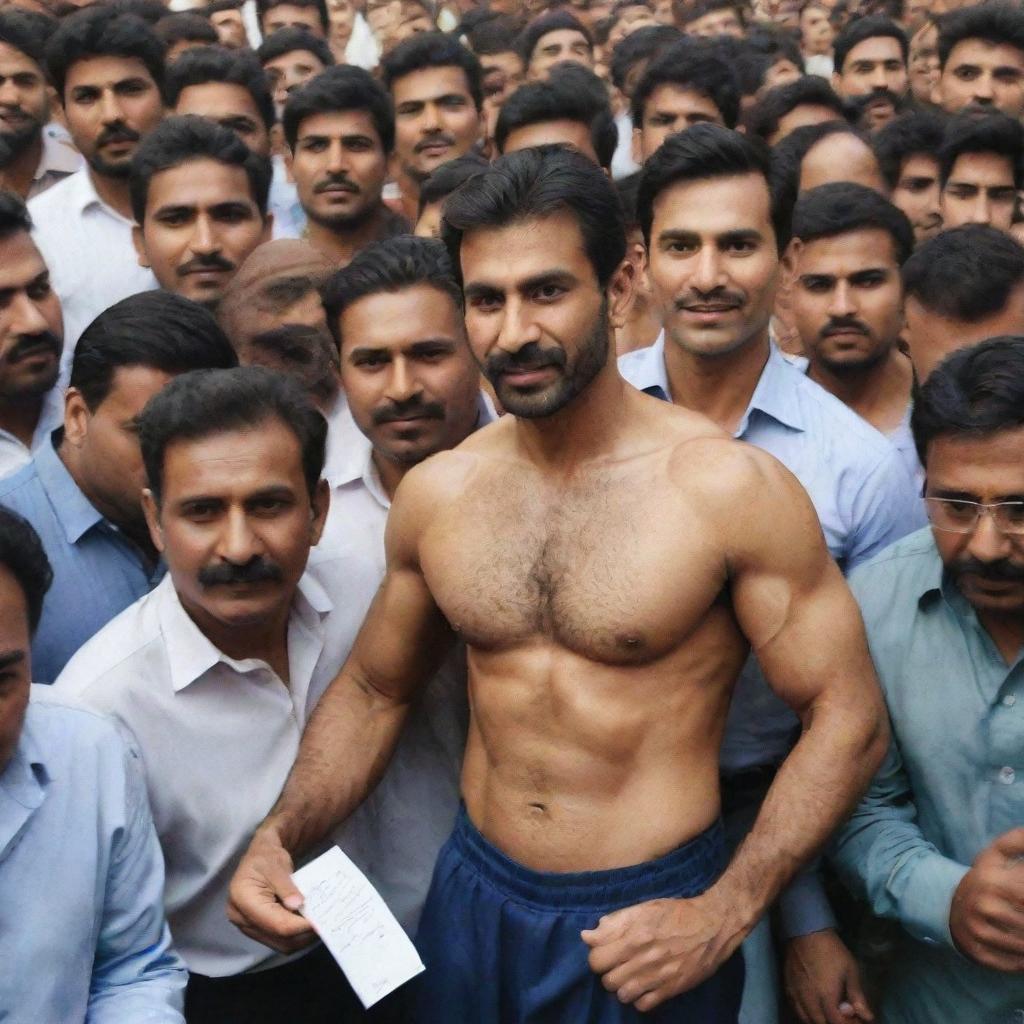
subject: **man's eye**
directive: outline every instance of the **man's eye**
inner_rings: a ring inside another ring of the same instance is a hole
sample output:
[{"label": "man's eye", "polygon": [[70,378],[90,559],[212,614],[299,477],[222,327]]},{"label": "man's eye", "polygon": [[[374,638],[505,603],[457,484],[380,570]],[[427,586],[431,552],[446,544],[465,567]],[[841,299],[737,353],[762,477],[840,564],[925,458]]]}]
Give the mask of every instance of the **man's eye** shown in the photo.
[{"label": "man's eye", "polygon": [[958,67],[955,72],[955,76],[962,81],[970,81],[979,77],[980,73],[979,69],[971,67]]}]

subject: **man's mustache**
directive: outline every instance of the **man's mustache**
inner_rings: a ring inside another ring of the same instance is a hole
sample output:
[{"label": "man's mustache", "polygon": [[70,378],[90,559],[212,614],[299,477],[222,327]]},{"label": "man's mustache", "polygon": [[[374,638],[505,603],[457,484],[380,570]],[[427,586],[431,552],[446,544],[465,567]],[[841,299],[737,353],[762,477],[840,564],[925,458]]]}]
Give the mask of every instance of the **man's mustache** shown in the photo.
[{"label": "man's mustache", "polygon": [[451,136],[442,132],[438,132],[433,134],[415,145],[414,152],[420,152],[424,149],[430,147],[440,144],[445,144],[451,146],[455,145],[455,139]]},{"label": "man's mustache", "polygon": [[279,566],[261,556],[257,556],[241,566],[227,561],[202,567],[197,576],[199,582],[204,588],[219,585],[246,584],[262,582],[280,582],[284,576]]},{"label": "man's mustache", "polygon": [[558,348],[544,349],[538,342],[530,342],[514,352],[498,352],[491,355],[486,361],[484,368],[485,375],[492,381],[506,373],[528,372],[552,366],[563,368],[566,364],[566,356],[564,351]]},{"label": "man's mustache", "polygon": [[339,186],[350,189],[354,193],[358,195],[361,191],[360,187],[344,174],[339,175],[331,175],[316,184],[313,190],[315,194],[320,194],[330,190]]},{"label": "man's mustache", "polygon": [[837,334],[845,334],[853,332],[869,337],[871,332],[867,326],[855,318],[850,317],[846,318],[834,318],[820,331],[819,336],[825,338]]},{"label": "man's mustache", "polygon": [[740,293],[723,288],[714,288],[710,292],[704,293],[694,289],[675,300],[675,307],[678,312],[693,306],[718,304],[738,307],[742,306],[746,297]]},{"label": "man's mustache", "polygon": [[218,252],[197,256],[178,267],[176,272],[179,277],[183,277],[193,273],[209,270],[213,270],[230,272],[236,269],[235,264],[218,254]]},{"label": "man's mustache", "polygon": [[994,582],[1024,582],[1024,566],[1015,564],[1007,559],[1003,559],[991,562],[984,562],[972,557],[967,557],[955,560],[949,567],[954,576],[970,575]]},{"label": "man's mustache", "polygon": [[380,425],[415,417],[442,420],[445,414],[444,407],[437,402],[425,402],[418,398],[402,403],[391,403],[373,410],[371,417],[373,424]]},{"label": "man's mustache", "polygon": [[45,331],[32,335],[21,335],[7,353],[6,359],[7,363],[16,363],[28,355],[38,354],[38,350],[42,346],[51,351],[53,355],[59,356],[62,349],[62,343],[52,332]]},{"label": "man's mustache", "polygon": [[126,142],[136,142],[140,140],[140,135],[136,132],[123,125],[116,124],[103,129],[97,139],[97,146],[101,146],[113,143]]}]

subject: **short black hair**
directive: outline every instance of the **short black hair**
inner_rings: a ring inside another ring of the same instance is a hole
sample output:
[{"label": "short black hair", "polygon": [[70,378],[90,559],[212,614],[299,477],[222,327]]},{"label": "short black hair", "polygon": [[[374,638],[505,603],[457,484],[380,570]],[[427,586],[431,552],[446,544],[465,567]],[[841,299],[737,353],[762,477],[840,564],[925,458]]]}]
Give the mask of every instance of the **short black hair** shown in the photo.
[{"label": "short black hair", "polygon": [[777,249],[781,254],[789,240],[791,204],[786,206],[771,188],[771,158],[769,150],[761,141],[715,124],[701,123],[669,137],[642,168],[637,202],[637,216],[646,241],[650,246],[654,202],[662,192],[678,183],[752,174],[761,175],[770,194],[771,218]]},{"label": "short black hair", "polygon": [[898,117],[885,126],[872,137],[872,144],[884,177],[891,190],[896,188],[901,176],[904,162],[911,156],[926,155],[936,160],[944,136],[946,119],[938,114],[927,111],[915,111]]},{"label": "short black hair", "polygon": [[706,96],[718,109],[727,128],[733,128],[737,124],[740,110],[740,89],[734,68],[726,61],[712,41],[693,38],[683,38],[659,54],[648,67],[637,86],[631,101],[633,124],[638,128],[642,127],[646,103],[654,91],[662,85],[672,85]]},{"label": "short black hair", "polygon": [[823,77],[816,75],[804,75],[796,80],[768,89],[746,116],[745,125],[748,132],[768,141],[778,130],[781,120],[799,106],[820,106],[833,111],[842,119],[846,121],[846,109],[842,100]]},{"label": "short black hair", "polygon": [[47,41],[57,24],[56,20],[47,16],[26,11],[16,7],[8,7],[0,10],[0,42],[20,52],[43,69]]},{"label": "short black hair", "polygon": [[357,110],[369,113],[386,155],[394,148],[395,128],[392,98],[368,71],[349,65],[341,65],[326,69],[288,96],[282,118],[285,138],[290,148],[294,150],[302,121],[315,114]]},{"label": "short black hair", "polygon": [[294,27],[287,27],[278,30],[265,38],[256,52],[261,65],[291,52],[304,51],[311,53],[327,68],[336,65],[336,60],[326,40],[313,34],[304,28]]},{"label": "short black hair", "polygon": [[[519,19],[511,15],[500,15],[489,11],[485,8],[477,8],[463,17],[462,31],[471,50],[479,56],[511,52],[519,53],[517,42],[523,25]],[[470,13],[479,15],[478,20],[467,26]]]},{"label": "short black hair", "polygon": [[741,26],[745,26],[746,21],[743,0],[696,0],[692,4],[688,4],[681,17],[676,20],[682,28],[707,15],[720,10],[731,10],[736,13]]},{"label": "short black hair", "polygon": [[567,212],[576,219],[586,252],[600,287],[604,288],[625,256],[626,242],[622,210],[616,192],[607,175],[585,157],[562,146],[538,146],[504,156],[448,197],[445,203],[442,236],[450,254],[455,275],[461,283],[460,247],[464,233],[482,228],[501,227]]},{"label": "short black hair", "polygon": [[626,80],[630,72],[639,62],[656,58],[659,54],[682,38],[680,31],[673,26],[665,25],[645,26],[627,35],[616,44],[612,51],[609,71],[613,85],[625,94]]},{"label": "short black hair", "polygon": [[440,164],[421,185],[419,195],[418,216],[422,215],[425,208],[444,199],[473,176],[488,168],[489,162],[477,153],[469,153]]},{"label": "short black hair", "polygon": [[1015,187],[1022,188],[1022,150],[1024,146],[1024,130],[1019,121],[1001,112],[978,116],[966,112],[948,119],[942,143],[938,151],[941,184],[944,188],[958,158],[966,154],[991,153],[1007,158],[1012,168]]},{"label": "short black hair", "polygon": [[151,25],[135,15],[121,14],[108,6],[100,4],[76,12],[62,21],[47,43],[45,58],[47,74],[59,97],[63,101],[67,75],[73,65],[83,60],[98,57],[114,57],[140,60],[163,95],[164,91],[165,46]]},{"label": "short black hair", "polygon": [[465,76],[468,90],[477,109],[482,108],[482,73],[479,60],[475,54],[456,40],[442,32],[429,32],[417,34],[402,42],[383,58],[381,64],[384,86],[392,94],[395,81],[412,73],[426,69],[444,67],[456,67],[461,69]]},{"label": "short black hair", "polygon": [[520,35],[518,43],[519,51],[525,65],[529,66],[535,49],[543,36],[555,31],[575,31],[581,33],[592,50],[594,43],[593,36],[586,26],[567,10],[555,10],[555,11],[541,15],[530,22]]},{"label": "short black hair", "polygon": [[641,176],[640,172],[635,172],[615,181],[615,185],[622,209],[627,233],[639,227],[639,222],[637,214],[637,205],[640,180]]},{"label": "short black hair", "polygon": [[4,241],[13,236],[20,233],[31,233],[32,227],[32,220],[25,203],[19,195],[9,189],[2,189],[0,193],[0,241]]},{"label": "short black hair", "polygon": [[943,359],[916,392],[911,415],[911,427],[921,463],[925,466],[928,447],[936,438],[954,436],[982,438],[1024,426],[1024,336],[1003,336],[982,341],[975,345],[954,352]]},{"label": "short black hair", "polygon": [[216,83],[230,84],[242,87],[250,93],[268,132],[276,122],[274,103],[262,66],[250,50],[232,50],[219,45],[192,48],[183,54],[166,69],[166,95],[168,106],[172,108],[176,106],[182,92],[188,87]]},{"label": "short black hair", "polygon": [[201,306],[174,293],[162,290],[153,290],[131,296],[107,308],[84,331],[75,348],[71,366],[70,386],[78,390],[90,410],[94,410],[109,396],[115,372],[120,368],[140,366],[156,369],[171,375],[197,369],[234,367],[238,364],[235,352],[211,313]]},{"label": "short black hair", "polygon": [[204,118],[194,115],[167,117],[143,139],[132,159],[129,186],[133,215],[139,225],[143,224],[151,179],[156,174],[195,160],[207,159],[243,169],[247,176],[254,200],[262,216],[266,218],[272,171],[272,166],[268,157],[255,153],[232,131]]},{"label": "short black hair", "polygon": [[845,61],[851,50],[865,40],[878,37],[887,37],[895,39],[899,44],[904,64],[908,61],[909,43],[906,33],[895,21],[883,15],[872,15],[851,20],[836,37],[833,46],[834,66],[837,73],[842,74]]},{"label": "short black hair", "polygon": [[953,11],[942,17],[939,23],[938,49],[940,68],[944,68],[952,51],[957,44],[966,40],[975,39],[994,45],[1009,45],[1024,53],[1024,12],[1018,4],[999,0],[985,2]]},{"label": "short black hair", "polygon": [[37,533],[30,523],[21,516],[6,507],[0,506],[0,564],[13,575],[24,595],[30,635],[34,633],[40,621],[44,598],[53,581],[52,567]]},{"label": "short black hair", "polygon": [[516,130],[535,124],[554,121],[574,121],[586,127],[599,162],[604,169],[609,170],[618,144],[618,130],[607,99],[607,90],[596,75],[580,65],[568,63],[554,68],[547,80],[526,83],[515,90],[504,103],[499,113],[495,131],[495,142],[499,153],[503,153],[508,136]]},{"label": "short black hair", "polygon": [[763,22],[756,22],[749,27],[744,42],[748,49],[764,57],[766,61],[765,71],[782,60],[788,60],[803,74],[805,70],[805,62],[801,51],[797,33],[791,30]]},{"label": "short black hair", "polygon": [[1013,290],[1024,283],[1024,248],[1009,234],[987,225],[972,224],[946,230],[923,243],[904,265],[902,271],[906,296],[914,298],[929,311],[953,320],[975,323],[997,314],[1005,307]]},{"label": "short black hair", "polygon": [[303,473],[310,497],[314,495],[323,471],[327,431],[326,421],[298,382],[291,375],[256,366],[193,370],[180,375],[149,401],[139,419],[139,436],[149,489],[158,503],[162,495],[164,460],[167,447],[176,441],[195,440],[265,424],[271,420],[279,420],[294,434],[300,444]]},{"label": "short black hair", "polygon": [[210,22],[201,15],[189,12],[168,14],[159,20],[154,27],[156,33],[165,45],[169,49],[179,42],[186,41],[210,45],[215,45],[219,42],[216,30]]},{"label": "short black hair", "polygon": [[261,29],[266,15],[273,9],[279,6],[287,5],[299,8],[316,10],[325,33],[328,31],[330,25],[329,14],[324,0],[257,0],[257,7],[258,21]]},{"label": "short black hair", "polygon": [[244,0],[211,0],[203,7],[198,9],[201,14],[207,17],[213,14],[228,10],[241,10]]},{"label": "short black hair", "polygon": [[154,27],[163,18],[167,16],[168,8],[161,0],[106,0],[109,6],[119,14],[129,14],[137,16]]},{"label": "short black hair", "polygon": [[834,182],[811,189],[799,197],[793,209],[791,236],[807,242],[828,238],[863,230],[876,229],[887,232],[893,241],[897,261],[901,266],[914,250],[914,234],[912,226],[904,213],[874,189],[850,182]]},{"label": "short black hair", "polygon": [[382,293],[394,293],[420,285],[426,285],[446,295],[460,312],[463,308],[463,297],[447,250],[440,240],[404,235],[373,243],[360,250],[348,265],[335,273],[321,286],[321,295],[329,328],[340,350],[343,341],[340,330],[340,316],[347,308],[360,299]]}]

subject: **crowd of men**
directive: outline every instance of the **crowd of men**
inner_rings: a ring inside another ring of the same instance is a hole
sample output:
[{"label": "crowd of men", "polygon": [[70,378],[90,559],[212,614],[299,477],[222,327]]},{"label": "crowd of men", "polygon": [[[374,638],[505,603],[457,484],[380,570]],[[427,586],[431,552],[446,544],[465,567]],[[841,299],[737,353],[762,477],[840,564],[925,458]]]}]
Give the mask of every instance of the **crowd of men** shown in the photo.
[{"label": "crowd of men", "polygon": [[[1024,514],[1024,6],[1015,0],[174,0],[9,0],[0,9],[0,952],[0,1019],[15,1024],[627,1024],[1019,1024],[1024,1018]],[[335,843],[364,871],[416,945],[426,970],[367,1010],[306,919],[292,872]]]}]

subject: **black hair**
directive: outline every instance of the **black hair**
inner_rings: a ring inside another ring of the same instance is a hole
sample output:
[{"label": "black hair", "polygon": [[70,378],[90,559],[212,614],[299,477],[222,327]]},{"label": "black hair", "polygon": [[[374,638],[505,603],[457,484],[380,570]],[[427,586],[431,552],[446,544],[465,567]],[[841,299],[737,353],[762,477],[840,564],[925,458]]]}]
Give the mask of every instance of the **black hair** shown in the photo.
[{"label": "black hair", "polygon": [[384,153],[390,153],[394,147],[395,127],[391,97],[368,71],[349,65],[341,65],[327,69],[290,94],[286,102],[282,119],[285,137],[289,146],[294,150],[302,121],[315,114],[355,110],[368,112],[379,137]]},{"label": "black hair", "polygon": [[909,42],[905,32],[896,22],[883,15],[873,15],[854,19],[849,22],[836,37],[833,46],[834,66],[837,73],[842,74],[845,61],[851,50],[866,40],[878,37],[887,37],[895,39],[899,44],[904,64],[908,62]]},{"label": "black hair", "polygon": [[904,293],[934,313],[953,320],[974,323],[995,315],[1005,307],[1013,290],[1024,283],[1024,248],[1009,234],[987,225],[972,224],[949,229],[923,243],[903,266]]},{"label": "black hair", "polygon": [[168,7],[160,0],[106,0],[108,6],[119,14],[130,14],[138,17],[155,27],[158,22],[168,14]]},{"label": "black hair", "polygon": [[805,242],[871,229],[884,230],[892,239],[897,260],[901,266],[914,250],[914,234],[912,226],[904,213],[874,189],[850,182],[833,182],[811,189],[799,197],[793,209],[791,235]]},{"label": "black hair", "polygon": [[59,97],[63,101],[67,75],[73,65],[83,60],[98,57],[114,57],[140,60],[163,95],[164,83],[165,47],[151,25],[135,15],[121,14],[106,5],[94,5],[79,11],[63,20],[50,38],[45,53],[47,74]]},{"label": "black hair", "polygon": [[580,123],[586,127],[601,168],[609,169],[618,144],[618,130],[607,99],[607,90],[596,75],[580,65],[569,63],[554,68],[546,81],[531,82],[521,86],[507,99],[500,110],[495,131],[495,142],[499,153],[503,153],[508,136],[515,130],[539,123],[565,120]]},{"label": "black hair", "polygon": [[310,497],[314,495],[324,468],[327,422],[292,375],[257,366],[235,367],[220,369],[196,369],[178,376],[148,402],[139,419],[139,438],[149,487],[157,503],[162,495],[164,460],[167,447],[176,441],[200,439],[262,425],[277,419],[292,432],[300,443],[303,473]]},{"label": "black hair", "polygon": [[937,154],[943,140],[946,119],[936,113],[925,111],[914,111],[895,119],[878,131],[872,138],[872,144],[887,184],[892,190],[898,185],[906,158],[918,155],[926,155],[938,160]]},{"label": "black hair", "polygon": [[641,176],[640,172],[635,172],[615,181],[615,185],[622,209],[627,233],[640,226],[637,213],[637,205],[640,180]]},{"label": "black hair", "polygon": [[778,131],[781,120],[799,106],[819,106],[833,111],[842,119],[846,120],[846,110],[842,100],[823,77],[816,75],[806,75],[794,81],[769,89],[749,112],[744,120],[748,133],[768,140]]},{"label": "black hair", "polygon": [[30,233],[32,229],[32,221],[26,205],[19,195],[9,189],[2,189],[0,193],[0,241],[4,241],[13,236],[20,233]]},{"label": "black hair", "polygon": [[167,15],[155,23],[155,32],[168,49],[179,42],[186,41],[209,45],[215,45],[219,42],[216,30],[208,20],[200,15],[189,12],[181,12]]},{"label": "black hair", "polygon": [[69,385],[79,391],[90,410],[95,410],[109,395],[118,368],[142,366],[173,374],[199,369],[234,367],[238,364],[235,352],[211,313],[201,306],[174,293],[162,290],[154,290],[133,295],[107,308],[85,329],[74,350]]},{"label": "black hair", "polygon": [[340,350],[343,340],[340,333],[340,316],[347,308],[360,299],[382,293],[393,293],[420,285],[429,286],[451,299],[460,314],[463,307],[463,297],[447,250],[440,240],[404,235],[373,243],[360,250],[349,264],[329,277],[320,290],[329,328]]},{"label": "black hair", "polygon": [[185,88],[213,83],[231,84],[244,88],[251,96],[268,131],[272,128],[276,121],[274,103],[262,66],[250,50],[233,50],[217,45],[192,48],[185,52],[166,69],[166,95],[168,106],[174,108]]},{"label": "black hair", "polygon": [[0,564],[13,575],[24,595],[30,635],[34,633],[40,621],[44,598],[53,581],[52,567],[39,537],[32,525],[24,518],[8,508],[0,506]]},{"label": "black hair", "polygon": [[133,215],[139,225],[143,224],[151,179],[156,174],[195,160],[207,159],[245,170],[254,202],[262,216],[266,217],[272,171],[272,166],[268,157],[255,153],[232,131],[204,118],[193,115],[167,117],[143,139],[132,159],[129,186]]},{"label": "black hair", "polygon": [[706,96],[718,109],[726,126],[732,129],[738,121],[740,109],[740,87],[734,70],[711,41],[693,38],[683,38],[659,54],[646,69],[632,97],[631,108],[634,126],[642,128],[646,103],[657,87],[668,84]]},{"label": "black hair", "polygon": [[264,19],[269,12],[277,7],[286,5],[304,9],[316,9],[325,34],[329,28],[330,22],[325,0],[257,0],[258,23],[262,29]]},{"label": "black hair", "polygon": [[1021,157],[1024,146],[1024,130],[1019,121],[1000,112],[980,116],[966,113],[949,118],[938,154],[941,184],[944,188],[958,158],[965,154],[991,153],[1007,158],[1010,163],[1016,188],[1022,188],[1022,164]]},{"label": "black hair", "polygon": [[206,6],[198,9],[201,14],[207,17],[213,14],[228,10],[240,10],[243,5],[244,0],[212,0]]},{"label": "black hair", "polygon": [[741,25],[745,25],[744,5],[743,0],[698,0],[688,5],[681,18],[677,19],[678,24],[685,30],[686,26],[707,15],[722,10],[732,10],[736,15]]},{"label": "black hair", "polygon": [[610,65],[610,76],[615,87],[624,93],[626,86],[626,80],[630,72],[639,62],[656,58],[659,54],[682,38],[681,32],[673,26],[665,25],[657,25],[640,28],[621,39],[612,50]]},{"label": "black hair", "polygon": [[587,27],[572,14],[565,10],[557,10],[550,13],[541,15],[529,23],[520,35],[518,43],[520,54],[525,65],[529,65],[535,49],[543,36],[555,31],[577,31],[584,37],[592,49],[594,44],[593,37]]},{"label": "black hair", "polygon": [[482,73],[479,60],[475,54],[453,38],[441,32],[429,32],[417,34],[402,42],[383,58],[381,64],[384,87],[392,94],[395,81],[417,71],[441,67],[456,67],[462,70],[466,79],[468,91],[477,109],[482,108]]},{"label": "black hair", "polygon": [[[771,171],[771,157],[768,149],[761,141],[715,124],[701,123],[669,137],[642,168],[637,202],[637,216],[646,241],[650,246],[654,202],[662,192],[678,183],[752,174],[764,177],[766,189],[770,189]],[[791,205],[787,205],[771,190],[771,218],[777,250],[781,253],[788,242]]]},{"label": "black hair", "polygon": [[499,227],[567,212],[576,219],[586,252],[600,287],[605,287],[624,257],[626,249],[625,227],[618,197],[607,175],[585,157],[562,146],[540,146],[526,149],[500,158],[486,171],[474,177],[445,201],[442,233],[457,278],[461,281],[460,247],[464,233],[480,228]]},{"label": "black hair", "polygon": [[[497,14],[485,8],[476,8],[464,16],[460,28],[471,50],[479,56],[511,52],[518,52],[517,40],[522,28],[522,21],[514,16]],[[471,14],[479,15],[476,20],[470,19]]]},{"label": "black hair", "polygon": [[1018,4],[999,0],[989,1],[950,12],[939,20],[938,52],[940,68],[944,68],[952,51],[958,43],[971,39],[977,39],[993,45],[1009,45],[1024,53],[1024,12]]},{"label": "black hair", "polygon": [[766,70],[783,59],[788,60],[803,74],[805,70],[805,62],[801,51],[797,33],[791,30],[770,24],[759,22],[749,26],[744,42],[749,49],[767,59]]},{"label": "black hair", "polygon": [[18,51],[43,68],[47,41],[57,24],[56,20],[47,16],[22,10],[16,7],[8,7],[0,10],[0,42]]},{"label": "black hair", "polygon": [[285,27],[267,36],[256,52],[261,65],[294,51],[306,51],[314,55],[326,68],[336,65],[336,60],[326,40],[313,34],[304,28],[294,27]]},{"label": "black hair", "polygon": [[419,197],[418,216],[422,215],[425,208],[444,199],[473,176],[488,168],[489,162],[477,153],[469,153],[440,164],[420,186]]},{"label": "black hair", "polygon": [[982,438],[1024,426],[1024,336],[1003,336],[985,340],[973,346],[955,351],[940,362],[916,392],[911,415],[911,427],[921,463],[925,466],[928,447],[936,438],[954,436]]}]

